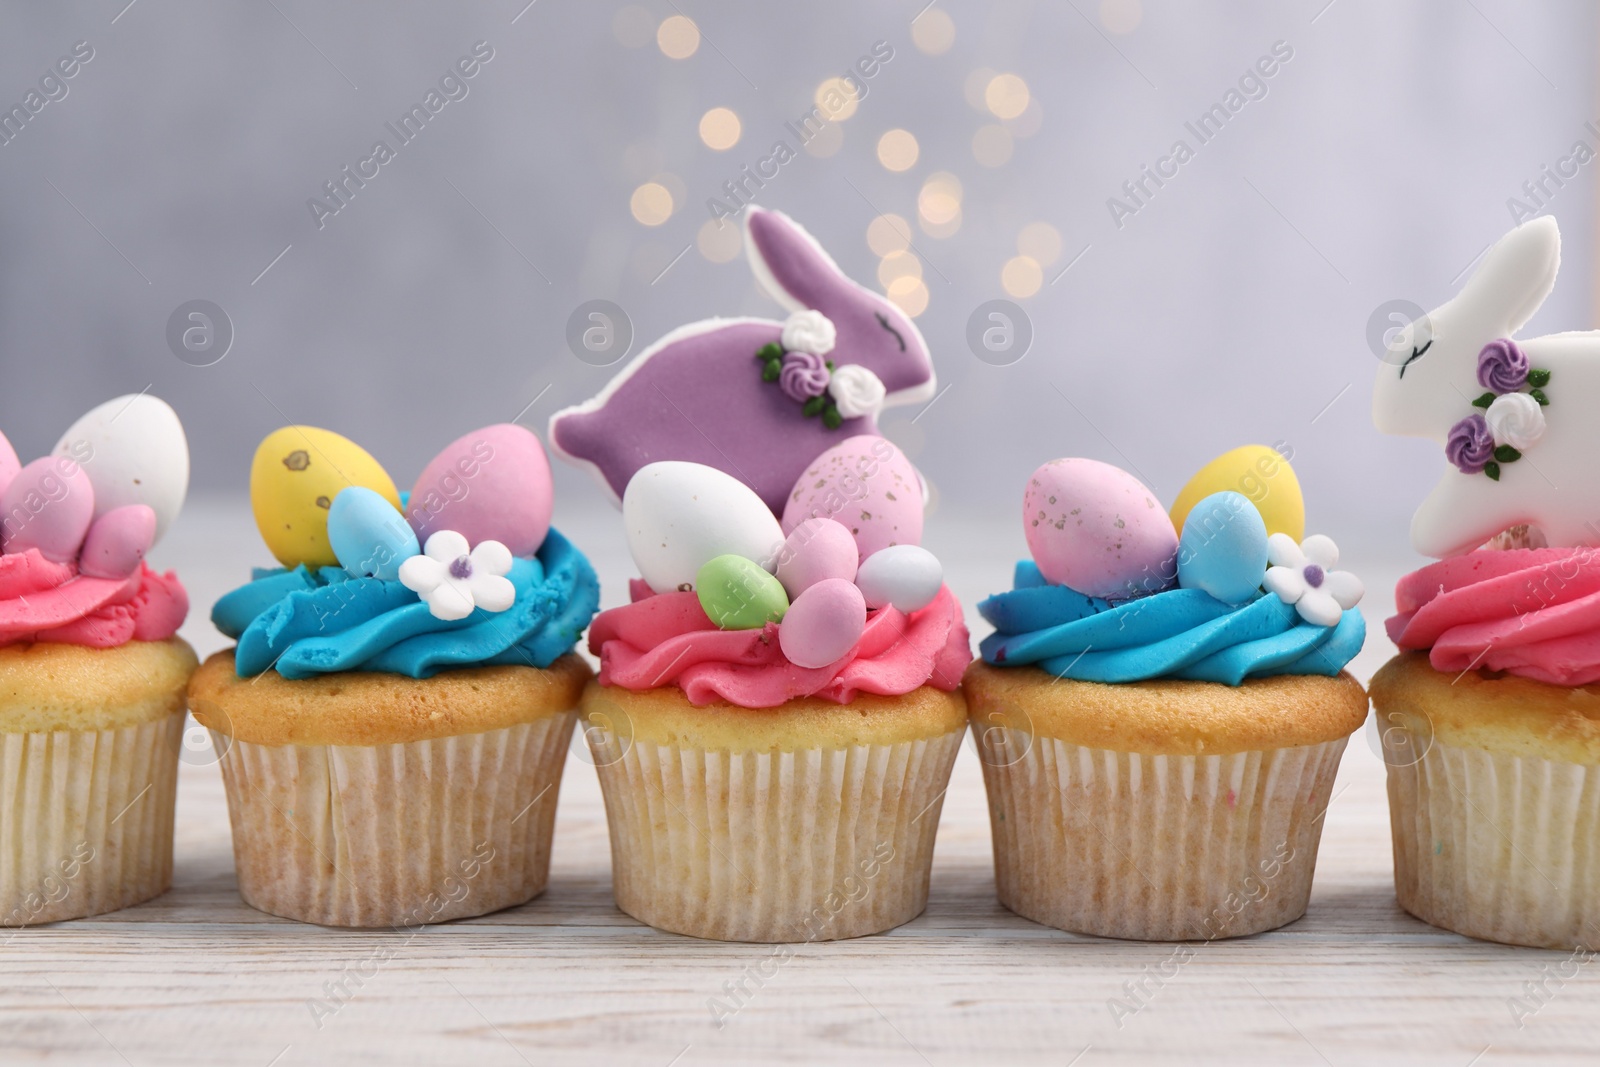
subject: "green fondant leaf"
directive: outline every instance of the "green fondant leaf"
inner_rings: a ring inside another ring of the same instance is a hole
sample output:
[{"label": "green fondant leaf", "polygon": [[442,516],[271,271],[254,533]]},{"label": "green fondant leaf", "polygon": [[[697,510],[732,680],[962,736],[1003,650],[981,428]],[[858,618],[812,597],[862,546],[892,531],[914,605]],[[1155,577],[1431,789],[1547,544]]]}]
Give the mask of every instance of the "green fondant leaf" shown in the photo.
[{"label": "green fondant leaf", "polygon": [[769,343],[761,347],[756,353],[757,358],[766,360],[781,359],[784,351],[778,343]]},{"label": "green fondant leaf", "polygon": [[1541,388],[1532,388],[1529,394],[1536,402],[1542,406],[1548,406],[1549,400]]},{"label": "green fondant leaf", "polygon": [[1527,383],[1532,387],[1540,388],[1548,384],[1551,377],[1551,372],[1547,369],[1533,369],[1528,372],[1527,379]]},{"label": "green fondant leaf", "polygon": [[825,408],[822,414],[822,420],[825,426],[829,429],[838,429],[842,423],[843,419],[836,407],[830,403]]},{"label": "green fondant leaf", "polygon": [[781,361],[777,360],[770,360],[765,365],[762,371],[762,377],[763,381],[770,382],[777,381],[781,374]]},{"label": "green fondant leaf", "polygon": [[1493,454],[1495,459],[1501,463],[1506,463],[1513,462],[1521,458],[1522,453],[1515,448],[1509,445],[1502,445],[1495,448]]},{"label": "green fondant leaf", "polygon": [[1490,461],[1483,467],[1483,473],[1493,480],[1498,481],[1500,477],[1500,468],[1498,462]]},{"label": "green fondant leaf", "polygon": [[1493,392],[1486,392],[1471,402],[1473,406],[1478,408],[1487,409],[1497,396]]},{"label": "green fondant leaf", "polygon": [[803,414],[809,417],[821,415],[827,403],[827,397],[819,395],[808,399],[803,406]]}]

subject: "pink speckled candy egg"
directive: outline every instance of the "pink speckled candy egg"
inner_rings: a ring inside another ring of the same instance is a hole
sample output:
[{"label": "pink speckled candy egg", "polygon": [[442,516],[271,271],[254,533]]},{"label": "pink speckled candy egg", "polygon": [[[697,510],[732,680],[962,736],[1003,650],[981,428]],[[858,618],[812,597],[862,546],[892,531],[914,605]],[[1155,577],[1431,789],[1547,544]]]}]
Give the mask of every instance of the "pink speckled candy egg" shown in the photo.
[{"label": "pink speckled candy egg", "polygon": [[497,424],[467,434],[450,443],[423,469],[407,501],[406,517],[422,542],[438,530],[455,530],[474,546],[488,539],[503,543],[515,557],[532,557],[542,544],[549,529],[553,505],[552,478],[547,456],[536,434],[515,424]]},{"label": "pink speckled candy egg", "polygon": [[113,579],[125,579],[134,574],[154,542],[158,523],[155,511],[147,505],[133,504],[108,510],[91,524],[84,540],[79,561],[80,572],[86,576]]},{"label": "pink speckled candy egg", "polygon": [[780,648],[787,659],[797,666],[810,669],[825,667],[843,657],[856,643],[864,631],[867,610],[863,595],[851,581],[840,578],[827,578],[809,587],[791,603],[779,626]]},{"label": "pink speckled candy egg", "polygon": [[920,544],[923,522],[922,482],[907,458],[888,439],[875,435],[860,435],[845,439],[816,458],[797,481],[788,498],[781,523],[786,534],[808,518],[829,517],[843,524],[851,533],[857,545],[859,561],[892,544]]},{"label": "pink speckled candy egg", "polygon": [[18,554],[37,548],[46,559],[60,563],[75,561],[94,514],[94,493],[88,476],[73,460],[60,456],[50,456],[33,461],[20,470],[0,497],[0,545],[5,553]]},{"label": "pink speckled candy egg", "polygon": [[792,602],[807,588],[825,579],[836,578],[853,581],[857,573],[858,553],[856,543],[849,530],[833,519],[815,518],[803,521],[788,534],[778,556],[776,574]]},{"label": "pink speckled candy egg", "polygon": [[1088,459],[1070,458],[1050,461],[1033,472],[1023,496],[1024,533],[1034,559],[1045,579],[1091,596],[1118,599],[1168,588],[1174,580],[1178,536],[1165,509],[1138,479],[1116,467]]}]

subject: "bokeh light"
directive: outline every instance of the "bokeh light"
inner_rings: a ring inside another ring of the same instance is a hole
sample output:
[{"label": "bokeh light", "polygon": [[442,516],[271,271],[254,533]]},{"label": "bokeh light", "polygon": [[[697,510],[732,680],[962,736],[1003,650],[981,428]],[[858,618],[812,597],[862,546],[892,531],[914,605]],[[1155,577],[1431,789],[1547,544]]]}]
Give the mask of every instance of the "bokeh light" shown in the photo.
[{"label": "bokeh light", "polygon": [[1014,143],[1012,133],[1004,126],[992,123],[981,126],[974,134],[971,145],[973,154],[978,163],[986,167],[1000,167],[1012,158]]},{"label": "bokeh light", "polygon": [[699,123],[699,134],[702,141],[707,147],[717,151],[725,151],[738,143],[742,130],[740,119],[734,111],[725,107],[714,107],[703,113]]},{"label": "bokeh light", "polygon": [[899,173],[910,169],[916,162],[919,156],[919,146],[915,136],[908,131],[896,128],[885,132],[879,139],[877,146],[877,156],[881,164],[891,172]]},{"label": "bokeh light", "polygon": [[717,219],[708,219],[699,229],[696,240],[697,249],[705,259],[713,263],[726,263],[738,258],[743,246],[742,227],[738,220],[729,218]]},{"label": "bokeh light", "polygon": [[700,41],[700,34],[697,26],[693,20],[684,15],[673,15],[662,21],[656,32],[656,40],[662,53],[671,59],[687,59],[697,51]]},{"label": "bokeh light", "polygon": [[1037,221],[1028,224],[1021,229],[1017,241],[1017,249],[1020,254],[1036,261],[1042,266],[1050,266],[1059,259],[1062,249],[1062,237],[1057,229],[1047,222]]},{"label": "bokeh light", "polygon": [[1132,33],[1142,23],[1142,7],[1141,0],[1101,0],[1099,7],[1099,18],[1103,27],[1110,32],[1118,35]]},{"label": "bokeh light", "polygon": [[913,229],[907,220],[897,214],[883,214],[875,218],[867,227],[867,242],[872,251],[880,257],[886,257],[909,248]]},{"label": "bokeh light", "polygon": [[922,279],[922,265],[917,256],[908,251],[891,252],[881,260],[877,272],[879,283],[886,291],[899,279],[908,277]]},{"label": "bokeh light", "polygon": [[1043,273],[1040,264],[1030,256],[1017,256],[1007,261],[1001,272],[1002,286],[1008,295],[1017,298],[1023,298],[1031,296],[1038,292],[1043,283]]},{"label": "bokeh light", "polygon": [[843,78],[835,77],[824,80],[818,87],[814,95],[814,101],[824,117],[833,122],[842,122],[854,115],[859,105],[859,98],[854,87]]},{"label": "bokeh light", "polygon": [[955,39],[955,26],[950,16],[940,8],[930,7],[922,12],[911,24],[913,42],[916,48],[925,55],[934,56],[942,55],[952,47]]},{"label": "bokeh light", "polygon": [[960,227],[961,219],[962,185],[956,176],[947,172],[935,172],[926,179],[919,193],[918,200],[919,222],[924,232],[935,238],[945,238],[953,235]]},{"label": "bokeh light", "polygon": [[652,227],[661,225],[669,219],[674,209],[673,196],[665,186],[657,182],[647,182],[634,189],[630,202],[630,209],[633,216],[641,224]]},{"label": "bokeh light", "polygon": [[963,83],[963,94],[969,106],[980,112],[988,112],[985,97],[987,87],[998,72],[986,67],[979,67],[969,73]]},{"label": "bokeh light", "polygon": [[896,279],[886,290],[886,296],[908,316],[914,318],[920,315],[927,308],[929,297],[928,289],[922,279],[908,276]]},{"label": "bokeh light", "polygon": [[816,158],[828,158],[836,154],[843,145],[843,129],[837,122],[827,122],[804,144],[806,152]]},{"label": "bokeh light", "polygon": [[626,5],[618,10],[612,17],[612,33],[619,43],[628,48],[635,49],[646,46],[653,37],[656,26],[655,16],[646,8],[636,5]]},{"label": "bokeh light", "polygon": [[992,114],[1001,119],[1012,119],[1021,115],[1026,108],[1029,100],[1029,90],[1025,82],[1020,76],[1009,73],[997,74],[990,80],[984,91],[984,104]]}]

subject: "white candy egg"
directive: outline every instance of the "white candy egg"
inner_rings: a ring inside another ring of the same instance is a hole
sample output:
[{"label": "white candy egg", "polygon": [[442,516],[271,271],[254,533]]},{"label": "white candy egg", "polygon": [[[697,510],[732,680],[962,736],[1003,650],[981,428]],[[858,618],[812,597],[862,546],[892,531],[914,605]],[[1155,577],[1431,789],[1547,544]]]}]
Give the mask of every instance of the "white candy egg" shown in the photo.
[{"label": "white candy egg", "polygon": [[54,446],[53,453],[73,459],[89,478],[95,494],[95,519],[116,508],[137,504],[148,505],[156,515],[155,539],[159,540],[183,507],[189,479],[189,452],[185,433],[175,411],[166,402],[146,394],[121,396],[97,406],[77,420]]},{"label": "white candy egg", "polygon": [[622,506],[628,547],[642,578],[659,594],[692,587],[700,567],[718,556],[731,554],[751,559],[770,569],[784,540],[777,518],[752,489],[728,474],[709,466],[683,461],[659,461],[640,468],[626,485]]},{"label": "white candy egg", "polygon": [[906,612],[919,610],[934,601],[943,583],[942,565],[932,553],[917,545],[895,545],[880,550],[867,557],[860,566],[855,581],[869,607],[874,609],[889,605]]}]

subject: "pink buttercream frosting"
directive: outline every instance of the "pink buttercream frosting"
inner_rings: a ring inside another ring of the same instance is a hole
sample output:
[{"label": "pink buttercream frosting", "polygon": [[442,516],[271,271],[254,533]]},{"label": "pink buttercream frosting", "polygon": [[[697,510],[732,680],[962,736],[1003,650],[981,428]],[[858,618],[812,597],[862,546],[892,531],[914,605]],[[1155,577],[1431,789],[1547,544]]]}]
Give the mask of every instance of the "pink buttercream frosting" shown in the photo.
[{"label": "pink buttercream frosting", "polygon": [[649,596],[597,615],[589,628],[589,650],[601,658],[600,684],[638,691],[676,685],[696,707],[720,700],[748,708],[776,707],[795,697],[815,696],[845,704],[859,693],[902,695],[929,684],[947,692],[956,689],[970,660],[969,641],[960,606],[945,586],[930,605],[909,614],[887,607],[870,612],[861,638],[847,654],[824,668],[806,669],[789,662],[780,650],[777,623],[749,630],[721,630],[705,615],[694,592],[674,592]]},{"label": "pink buttercream frosting", "polygon": [[174,573],[158,574],[141,561],[138,571],[123,580],[82,576],[74,564],[48,561],[37,549],[0,556],[0,646],[32,642],[67,643],[99,648],[116,647],[133,640],[156,641],[172,637],[187,615],[189,597]]},{"label": "pink buttercream frosting", "polygon": [[1478,668],[1501,671],[1560,686],[1581,686],[1600,680],[1600,550],[1589,548],[1483,549],[1435,563],[1405,576],[1396,587],[1397,614],[1386,623],[1389,635],[1402,650],[1428,650],[1431,666],[1445,673]]}]

